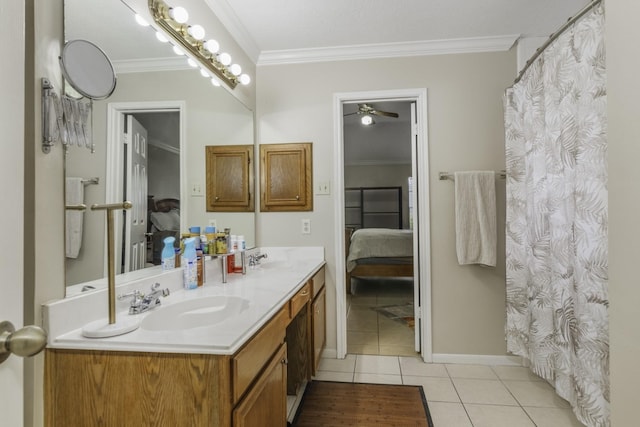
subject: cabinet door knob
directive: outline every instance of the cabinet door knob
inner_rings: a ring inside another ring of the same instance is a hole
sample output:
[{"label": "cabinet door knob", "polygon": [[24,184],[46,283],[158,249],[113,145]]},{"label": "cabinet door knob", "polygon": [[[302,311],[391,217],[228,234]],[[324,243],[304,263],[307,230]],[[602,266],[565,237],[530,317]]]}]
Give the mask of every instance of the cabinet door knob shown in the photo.
[{"label": "cabinet door knob", "polygon": [[219,196],[216,196],[215,199],[215,201],[219,201]]},{"label": "cabinet door knob", "polygon": [[299,200],[300,198],[300,196],[298,195],[296,195],[296,200]]},{"label": "cabinet door knob", "polygon": [[24,357],[32,356],[40,352],[46,346],[47,340],[47,334],[43,329],[37,326],[26,326],[17,331],[11,322],[4,321],[0,323],[0,363],[7,359],[11,353]]},{"label": "cabinet door knob", "polygon": [[288,361],[287,358],[283,358],[281,361],[282,364],[287,365],[288,365]]}]

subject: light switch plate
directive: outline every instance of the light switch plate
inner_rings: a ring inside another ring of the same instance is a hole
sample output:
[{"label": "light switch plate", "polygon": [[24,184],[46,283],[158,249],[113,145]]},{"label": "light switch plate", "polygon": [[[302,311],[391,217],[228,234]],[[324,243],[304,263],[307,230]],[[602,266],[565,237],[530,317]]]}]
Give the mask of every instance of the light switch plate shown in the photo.
[{"label": "light switch plate", "polygon": [[201,184],[197,183],[193,183],[191,187],[191,196],[201,197],[203,196],[203,192]]},{"label": "light switch plate", "polygon": [[302,234],[311,234],[310,221],[310,219],[302,219],[301,224],[301,230]]},{"label": "light switch plate", "polygon": [[318,183],[316,186],[316,194],[319,195],[329,195],[330,193],[330,181],[323,181]]}]

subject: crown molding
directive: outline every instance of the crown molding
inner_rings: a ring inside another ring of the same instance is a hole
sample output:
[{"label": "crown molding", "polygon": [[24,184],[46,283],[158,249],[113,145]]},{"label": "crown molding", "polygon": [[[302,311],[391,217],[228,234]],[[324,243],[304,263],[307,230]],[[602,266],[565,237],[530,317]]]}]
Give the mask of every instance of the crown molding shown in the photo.
[{"label": "crown molding", "polygon": [[187,70],[194,69],[188,65],[184,56],[177,57],[155,58],[128,60],[113,60],[113,67],[117,74],[143,72],[166,71]]},{"label": "crown molding", "polygon": [[155,147],[159,149],[176,155],[180,155],[180,149],[177,147],[175,147],[161,141],[149,139],[148,144]]},{"label": "crown molding", "polygon": [[205,2],[238,44],[255,64],[259,57],[260,51],[254,40],[247,31],[227,1],[223,0],[205,0]]},{"label": "crown molding", "polygon": [[454,39],[410,42],[341,46],[321,48],[265,51],[261,52],[257,64],[258,66],[269,65],[275,65],[354,60],[433,55],[490,52],[497,52],[509,50],[521,35],[506,35],[504,36]]}]

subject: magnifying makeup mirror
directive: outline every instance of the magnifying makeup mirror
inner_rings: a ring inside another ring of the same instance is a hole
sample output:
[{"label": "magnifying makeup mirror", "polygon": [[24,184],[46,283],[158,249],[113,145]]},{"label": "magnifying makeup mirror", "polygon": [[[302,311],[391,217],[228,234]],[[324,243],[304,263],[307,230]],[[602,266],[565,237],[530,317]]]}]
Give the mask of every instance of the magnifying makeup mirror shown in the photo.
[{"label": "magnifying makeup mirror", "polygon": [[113,66],[104,51],[94,44],[85,40],[78,39],[67,42],[64,47],[60,58],[60,62],[63,76],[66,80],[78,93],[87,98],[97,100],[104,99],[110,96],[115,89],[116,83],[116,78]]}]

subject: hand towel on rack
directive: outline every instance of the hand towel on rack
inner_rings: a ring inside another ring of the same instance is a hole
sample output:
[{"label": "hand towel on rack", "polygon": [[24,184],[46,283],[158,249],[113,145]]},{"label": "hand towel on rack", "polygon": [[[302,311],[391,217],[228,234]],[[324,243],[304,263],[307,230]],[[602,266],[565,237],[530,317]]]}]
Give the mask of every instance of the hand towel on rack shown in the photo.
[{"label": "hand towel on rack", "polygon": [[455,173],[455,208],[456,230],[456,248],[459,265],[472,264],[482,264],[488,266],[495,266],[497,249],[495,175],[495,171],[464,171]]},{"label": "hand towel on rack", "polygon": [[[77,258],[81,247],[83,230],[83,219],[84,211],[66,210],[65,215],[66,224],[65,231],[65,256],[68,258]],[[81,177],[67,177],[65,180],[66,191],[65,200],[66,205],[78,205],[84,203],[84,184]]]}]

